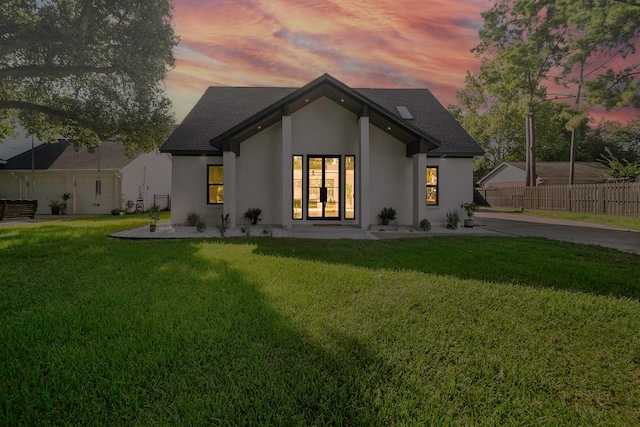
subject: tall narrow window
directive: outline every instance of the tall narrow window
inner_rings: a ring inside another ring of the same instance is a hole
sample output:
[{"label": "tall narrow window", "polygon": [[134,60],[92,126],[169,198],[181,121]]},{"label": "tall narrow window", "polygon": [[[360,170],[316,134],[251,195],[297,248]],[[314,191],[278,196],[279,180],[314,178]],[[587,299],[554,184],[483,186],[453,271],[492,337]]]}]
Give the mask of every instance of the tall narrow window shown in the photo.
[{"label": "tall narrow window", "polygon": [[344,218],[347,219],[355,219],[355,156],[345,156],[345,189]]},{"label": "tall narrow window", "polygon": [[293,156],[293,219],[302,219],[303,217],[302,209],[303,189],[303,157],[298,155]]},{"label": "tall narrow window", "polygon": [[208,165],[208,204],[224,204],[224,181],[223,166],[218,166]]},{"label": "tall narrow window", "polygon": [[429,206],[438,206],[438,167],[426,167],[426,204]]}]

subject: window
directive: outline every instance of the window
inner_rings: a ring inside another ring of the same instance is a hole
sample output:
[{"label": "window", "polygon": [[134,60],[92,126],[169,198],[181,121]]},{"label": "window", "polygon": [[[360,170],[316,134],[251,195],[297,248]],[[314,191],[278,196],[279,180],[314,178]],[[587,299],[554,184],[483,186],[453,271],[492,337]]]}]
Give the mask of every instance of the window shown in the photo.
[{"label": "window", "polygon": [[303,217],[302,209],[303,187],[303,157],[296,154],[293,158],[293,219],[302,219]]},{"label": "window", "polygon": [[438,206],[438,167],[426,167],[426,202],[427,206]]},{"label": "window", "polygon": [[218,166],[208,165],[208,204],[224,204],[224,181],[223,166]]},{"label": "window", "polygon": [[347,219],[355,219],[355,156],[351,155],[347,155],[345,158],[345,195],[344,218]]}]

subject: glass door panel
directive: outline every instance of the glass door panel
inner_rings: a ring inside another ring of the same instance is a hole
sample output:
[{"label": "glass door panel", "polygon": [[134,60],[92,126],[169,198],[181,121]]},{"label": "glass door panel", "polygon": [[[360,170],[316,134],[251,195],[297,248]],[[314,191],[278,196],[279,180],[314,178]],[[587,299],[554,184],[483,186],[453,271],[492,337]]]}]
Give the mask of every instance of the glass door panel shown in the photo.
[{"label": "glass door panel", "polygon": [[297,155],[293,157],[293,219],[303,219],[303,210],[302,206],[303,196],[303,157]]},{"label": "glass door panel", "polygon": [[340,159],[336,157],[324,158],[324,185],[326,189],[324,216],[326,218],[340,218],[340,205],[339,201],[341,197],[340,194]]},{"label": "glass door panel", "polygon": [[307,216],[311,219],[321,219],[325,218],[340,219],[340,202],[341,198],[340,189],[340,156],[332,156],[308,157],[308,158],[308,185]]}]

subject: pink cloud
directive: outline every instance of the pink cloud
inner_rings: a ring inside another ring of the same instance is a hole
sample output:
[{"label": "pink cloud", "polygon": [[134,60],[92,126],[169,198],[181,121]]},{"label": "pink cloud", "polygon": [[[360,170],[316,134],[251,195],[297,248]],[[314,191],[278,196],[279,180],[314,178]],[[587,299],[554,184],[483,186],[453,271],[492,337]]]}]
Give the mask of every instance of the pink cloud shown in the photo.
[{"label": "pink cloud", "polygon": [[299,87],[326,72],[353,87],[428,87],[444,106],[456,102],[455,93],[464,87],[466,71],[477,71],[480,61],[469,51],[478,44],[478,31],[482,24],[481,12],[489,8],[493,2],[488,0],[462,0],[453,2],[449,0],[372,0],[366,3],[352,0],[175,0],[174,23],[176,31],[181,38],[181,45],[176,49],[177,67],[170,73],[166,82],[168,94],[173,101],[177,119],[181,120],[209,85],[254,86],[282,86]]},{"label": "pink cloud", "polygon": [[[352,86],[363,87],[429,87],[444,104],[454,102],[455,90],[462,88],[466,71],[477,68],[478,62],[469,51],[477,42],[477,28],[481,24],[480,11],[487,7],[487,1],[468,0],[461,2],[438,0],[416,2],[412,0],[379,0],[366,3],[343,0],[220,0],[213,2],[201,0],[175,0],[174,26],[182,41],[176,51],[177,65],[167,80],[168,93],[173,97],[177,118],[181,120],[207,86],[215,84],[249,86],[259,85],[300,86],[326,72]],[[190,95],[178,95],[183,90]]]}]

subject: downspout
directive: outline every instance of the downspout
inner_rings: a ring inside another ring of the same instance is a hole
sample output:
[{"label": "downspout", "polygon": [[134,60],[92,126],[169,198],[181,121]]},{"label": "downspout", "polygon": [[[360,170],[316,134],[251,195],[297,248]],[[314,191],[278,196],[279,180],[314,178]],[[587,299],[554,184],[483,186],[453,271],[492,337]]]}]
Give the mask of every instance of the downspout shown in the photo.
[{"label": "downspout", "polygon": [[[115,172],[115,177],[119,180],[120,184],[119,189],[121,191],[114,191],[115,194],[120,194],[119,199],[121,200],[116,200],[116,206],[118,209],[122,209],[123,203],[122,191],[122,187],[123,175],[118,171]],[[113,189],[116,190],[118,189]]]},{"label": "downspout", "polygon": [[11,176],[19,180],[20,181],[19,186],[19,198],[22,199],[23,197],[22,179],[22,178],[14,174],[16,173],[12,172],[11,171]]}]

